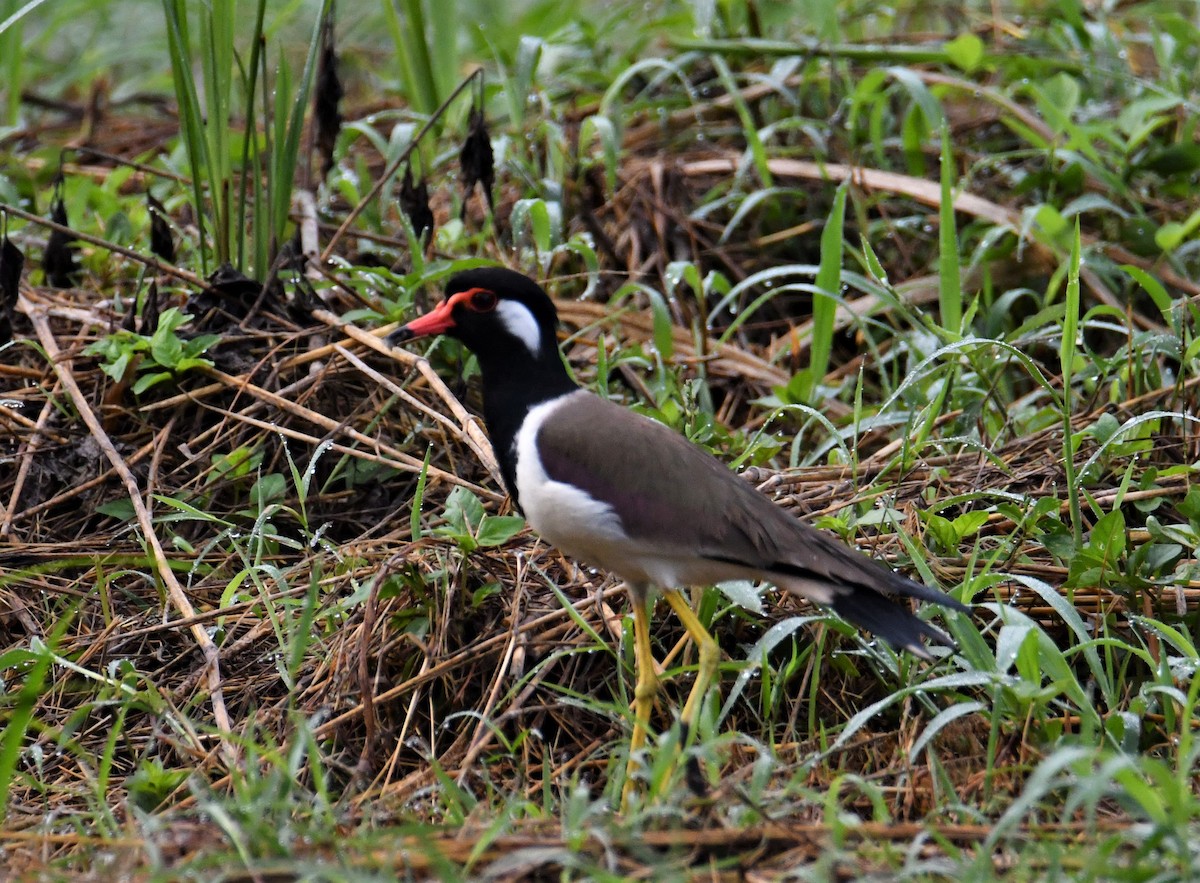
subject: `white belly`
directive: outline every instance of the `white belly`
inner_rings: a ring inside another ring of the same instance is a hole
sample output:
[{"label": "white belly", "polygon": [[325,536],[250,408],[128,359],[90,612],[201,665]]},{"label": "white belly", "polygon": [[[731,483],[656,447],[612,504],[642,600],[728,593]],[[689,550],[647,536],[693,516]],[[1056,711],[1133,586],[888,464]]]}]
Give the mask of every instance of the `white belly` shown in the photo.
[{"label": "white belly", "polygon": [[560,404],[562,400],[553,400],[530,409],[516,440],[516,482],[522,508],[528,522],[542,537],[568,554],[606,568],[612,563],[597,559],[594,554],[601,547],[629,542],[618,517],[610,505],[567,483],[551,480],[543,468],[536,450],[536,436],[541,425]]}]

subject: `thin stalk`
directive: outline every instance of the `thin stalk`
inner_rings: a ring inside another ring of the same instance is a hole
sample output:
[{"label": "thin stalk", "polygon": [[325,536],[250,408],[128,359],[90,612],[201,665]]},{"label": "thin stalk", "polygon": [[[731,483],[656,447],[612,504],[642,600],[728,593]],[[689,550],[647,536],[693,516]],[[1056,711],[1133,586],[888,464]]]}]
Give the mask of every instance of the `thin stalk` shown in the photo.
[{"label": "thin stalk", "polygon": [[[839,58],[869,64],[893,63],[905,65],[926,64],[953,65],[952,55],[943,48],[922,46],[862,44],[833,44],[809,37],[799,37],[785,41],[749,38],[725,39],[709,39],[678,37],[669,37],[666,42],[673,48],[682,51],[694,51],[720,54],[724,56],[755,59],[806,56],[825,58]],[[1046,74],[1059,71],[1076,74],[1086,73],[1085,65],[1064,55],[1040,57],[1027,55],[1022,57],[1022,62]],[[1010,60],[1011,56],[985,52],[978,63],[982,66],[1002,64]]]},{"label": "thin stalk", "polygon": [[759,135],[753,116],[724,58],[714,54],[711,60],[726,91],[733,103],[739,118],[747,145],[753,159],[760,183],[765,188],[773,187],[773,177],[770,171],[767,153]]},{"label": "thin stalk", "polygon": [[1076,354],[1080,300],[1081,239],[1079,219],[1077,215],[1072,246],[1065,297],[1065,309],[1059,355],[1062,377],[1063,458],[1073,536],[1076,549],[1082,548],[1082,520],[1074,461],[1075,447],[1072,428],[1073,398],[1072,393],[1073,363]]}]

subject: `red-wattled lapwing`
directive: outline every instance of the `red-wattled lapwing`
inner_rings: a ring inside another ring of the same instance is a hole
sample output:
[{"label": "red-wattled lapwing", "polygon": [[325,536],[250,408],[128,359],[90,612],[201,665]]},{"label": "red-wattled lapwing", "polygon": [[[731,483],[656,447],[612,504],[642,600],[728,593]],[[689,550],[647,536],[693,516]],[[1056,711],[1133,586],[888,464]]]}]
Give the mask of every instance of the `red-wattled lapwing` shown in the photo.
[{"label": "red-wattled lapwing", "polygon": [[476,354],[482,374],[484,417],[509,493],[535,531],[564,553],[622,577],[632,598],[637,676],[630,760],[642,748],[657,686],[649,638],[650,592],[660,590],[698,647],[698,675],[680,717],[689,727],[718,664],[718,647],[678,588],[739,579],[764,580],[832,609],[842,617],[919,656],[929,659],[922,638],[953,647],[950,637],[884,596],[904,595],[966,612],[968,608],[949,596],[889,570],[824,533],[793,518],[716,459],[667,427],[580,388],[569,376],[556,345],[557,312],[550,298],[536,282],[514,271],[492,267],[469,270],[449,279],[441,305],[390,334],[389,344],[443,332],[459,340]]}]

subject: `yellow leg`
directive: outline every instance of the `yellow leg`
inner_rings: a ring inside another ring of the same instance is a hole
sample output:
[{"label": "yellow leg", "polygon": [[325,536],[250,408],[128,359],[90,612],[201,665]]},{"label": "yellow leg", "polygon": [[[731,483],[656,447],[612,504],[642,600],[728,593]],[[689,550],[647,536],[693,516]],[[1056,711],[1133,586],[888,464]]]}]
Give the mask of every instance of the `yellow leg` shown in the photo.
[{"label": "yellow leg", "polygon": [[637,671],[633,708],[634,716],[625,781],[622,791],[622,809],[626,807],[634,786],[633,773],[638,764],[637,755],[646,743],[648,725],[654,701],[659,689],[659,681],[656,674],[650,641],[650,630],[648,600],[643,592],[630,591],[633,605],[635,664]]},{"label": "yellow leg", "polygon": [[719,659],[719,647],[700,621],[686,598],[678,590],[666,590],[663,595],[696,645],[698,653],[698,669],[695,682],[683,709],[680,720],[688,730],[692,727],[698,708],[714,677]]}]

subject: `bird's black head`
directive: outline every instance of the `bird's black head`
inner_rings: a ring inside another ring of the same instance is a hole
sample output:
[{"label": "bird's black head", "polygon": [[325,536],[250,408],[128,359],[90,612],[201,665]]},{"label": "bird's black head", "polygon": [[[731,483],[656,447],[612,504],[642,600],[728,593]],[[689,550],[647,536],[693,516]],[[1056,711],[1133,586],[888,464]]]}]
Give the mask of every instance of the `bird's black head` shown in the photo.
[{"label": "bird's black head", "polygon": [[557,314],[553,303],[540,285],[528,277],[506,268],[486,267],[466,271],[453,276],[445,286],[445,299],[434,310],[412,321],[389,335],[388,343],[393,345],[419,337],[436,334],[446,334],[460,340],[479,357],[482,365],[495,360],[530,357],[536,362],[556,353]]},{"label": "bird's black head", "polygon": [[522,274],[503,268],[489,267],[469,270],[451,277],[445,288],[445,299],[435,309],[403,326],[388,337],[389,345],[428,335],[446,334],[459,340],[476,354],[482,375],[485,423],[498,454],[507,487],[515,494],[515,455],[512,447],[526,413],[536,404],[577,390],[559,353],[556,336],[557,314],[553,302],[538,284]]}]

